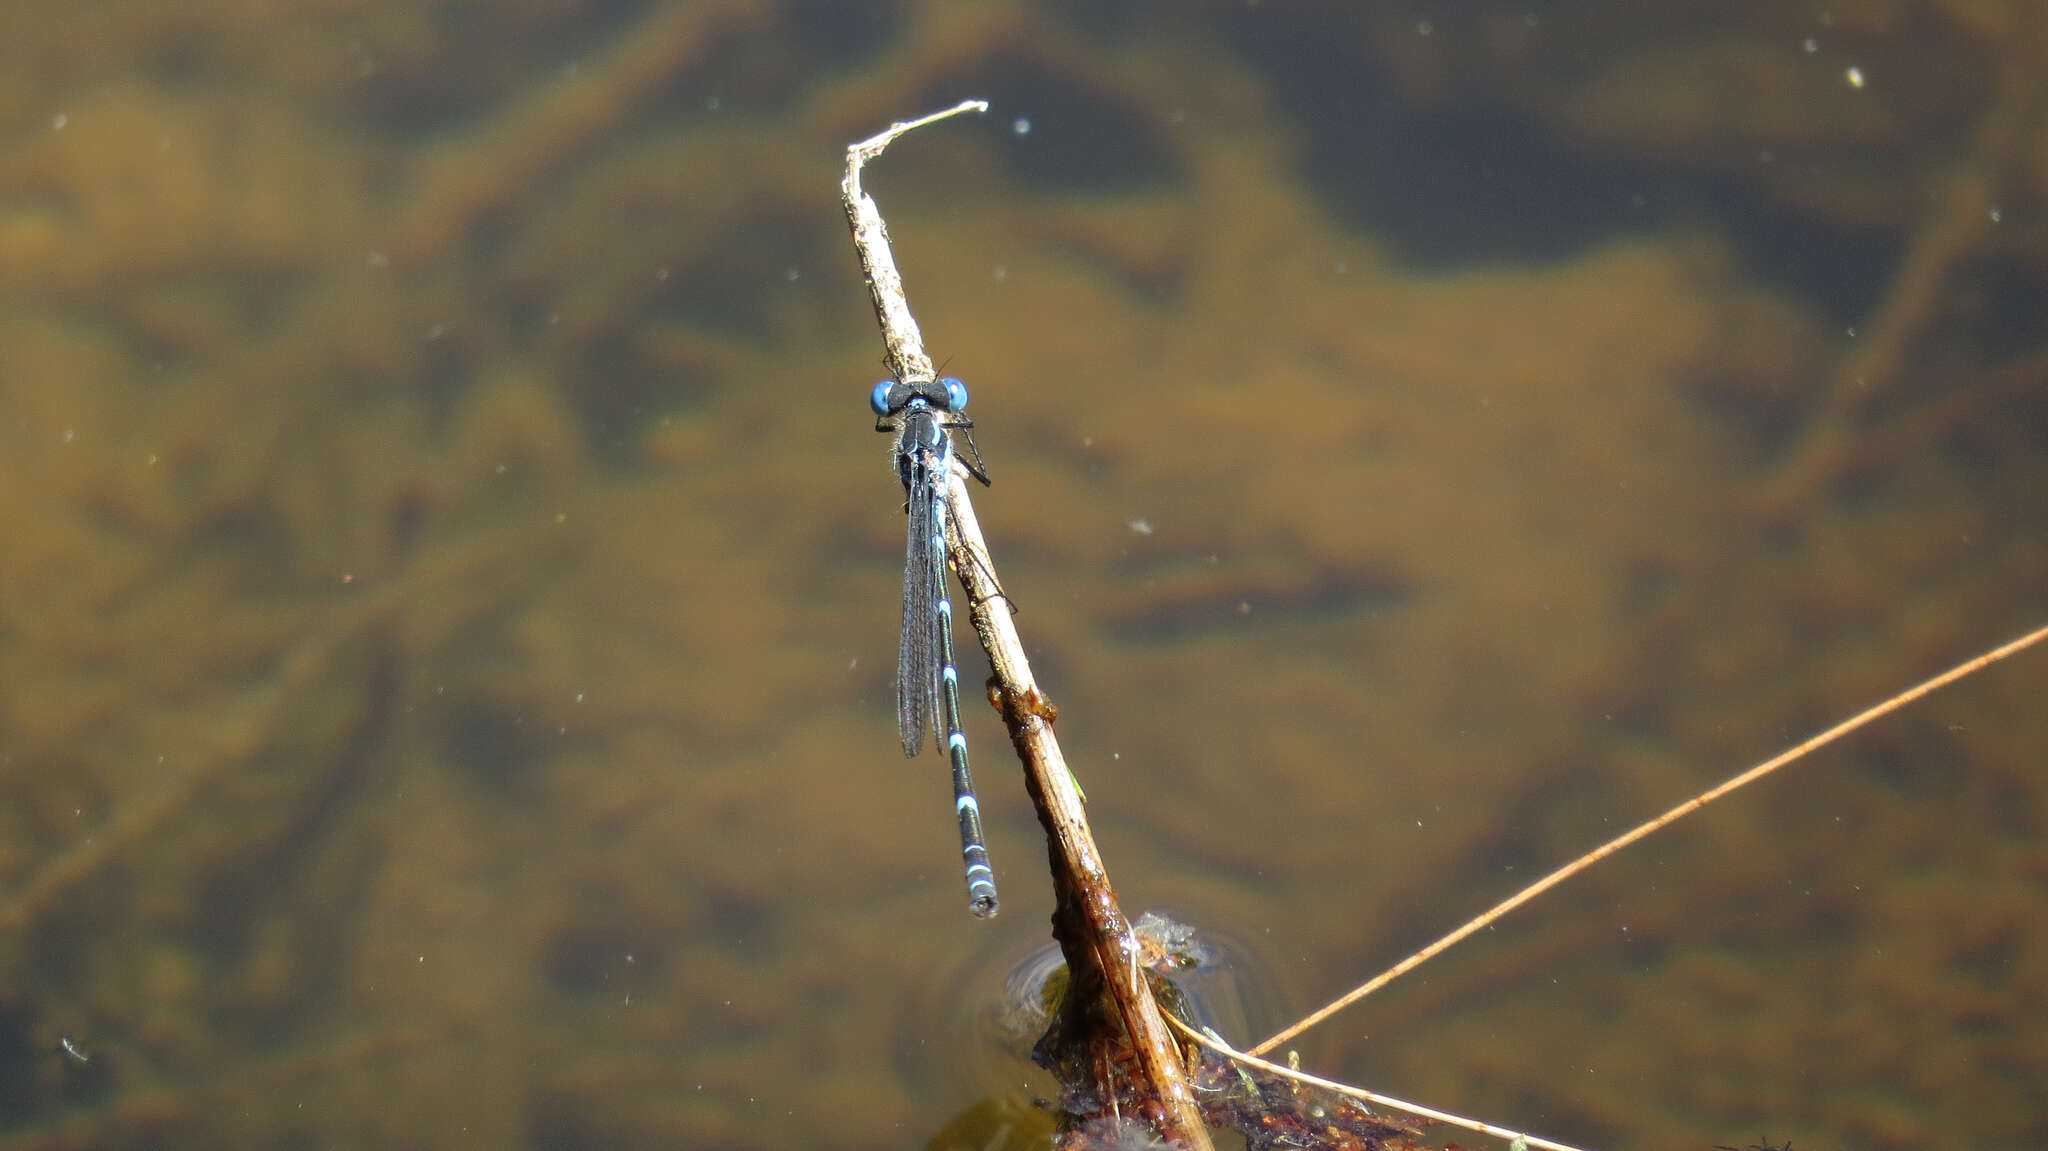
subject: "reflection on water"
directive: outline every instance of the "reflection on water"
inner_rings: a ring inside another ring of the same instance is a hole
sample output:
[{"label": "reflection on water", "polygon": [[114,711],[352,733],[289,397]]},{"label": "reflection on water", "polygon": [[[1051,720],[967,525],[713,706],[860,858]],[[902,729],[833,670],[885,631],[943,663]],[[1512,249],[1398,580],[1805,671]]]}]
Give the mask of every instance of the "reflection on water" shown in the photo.
[{"label": "reflection on water", "polygon": [[[2048,234],[2037,65],[2048,33],[2033,3],[1734,3],[1683,16],[1600,0],[1522,7],[793,4],[210,5],[134,0],[91,17],[39,0],[12,8],[0,49],[0,287],[0,1148],[363,1145],[861,1147],[915,1143],[972,1100],[929,975],[984,937],[958,912],[945,772],[902,762],[888,731],[901,498],[863,406],[879,351],[835,199],[840,148],[896,118],[983,93],[996,112],[904,140],[872,174],[931,350],[972,385],[994,485],[979,508],[1125,899],[1167,890],[1204,929],[1256,940],[1286,987],[1333,994],[1609,832],[2042,615],[2043,270]],[[1593,1146],[2040,1144],[2044,814],[2039,660],[2022,659],[1593,872],[1316,1035],[1310,1067]],[[1010,925],[1043,923],[1035,822],[992,763],[983,790]],[[999,1001],[1006,961],[957,994],[971,1010]]]},{"label": "reflection on water", "polygon": [[[1132,930],[1142,949],[1139,962],[1171,986],[1175,1014],[1194,1025],[1211,1029],[1233,1043],[1245,1045],[1288,1022],[1272,1002],[1273,973],[1247,947],[1223,934],[1199,931],[1158,911],[1146,911],[1132,919]],[[1018,961],[1003,980],[1001,1000],[974,1005],[977,1029],[988,1047],[1012,1061],[1032,1062],[1034,1045],[1044,1036],[1067,992],[1067,972],[1058,945],[1049,939]],[[1014,1078],[1006,1075],[981,1084],[991,1090],[1006,1089]]]}]

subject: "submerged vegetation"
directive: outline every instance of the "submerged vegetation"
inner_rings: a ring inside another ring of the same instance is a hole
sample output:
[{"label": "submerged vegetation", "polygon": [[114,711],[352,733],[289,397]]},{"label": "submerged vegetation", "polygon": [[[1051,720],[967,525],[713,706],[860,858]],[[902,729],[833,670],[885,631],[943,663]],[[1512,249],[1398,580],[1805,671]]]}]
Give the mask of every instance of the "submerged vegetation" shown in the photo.
[{"label": "submerged vegetation", "polygon": [[[982,510],[1054,694],[1075,707],[1061,730],[1126,894],[1276,945],[1275,982],[1304,1004],[1385,963],[1591,842],[2043,614],[2048,163],[2037,69],[2048,33],[2031,0],[1693,6],[1685,19],[1609,2],[1341,14],[1342,6],[760,5],[126,3],[89,11],[36,1],[0,20],[0,1149],[354,1145],[861,1147],[915,1143],[993,1085],[947,1078],[969,1036],[929,1006],[933,986],[993,999],[1001,981],[951,977],[976,928],[959,913],[942,772],[901,762],[887,725],[902,519],[864,407],[875,343],[834,198],[842,146],[888,120],[967,94],[992,98],[991,131],[932,133],[878,175],[933,352],[972,384],[995,485]],[[1344,1078],[1594,1146],[2016,1146],[2038,1141],[2048,943],[2039,661],[1989,674],[1581,882],[1317,1041],[1307,1062]],[[1038,859],[1015,777],[988,751],[980,782],[998,862]],[[1014,884],[992,950],[1037,942],[1045,909]]]}]

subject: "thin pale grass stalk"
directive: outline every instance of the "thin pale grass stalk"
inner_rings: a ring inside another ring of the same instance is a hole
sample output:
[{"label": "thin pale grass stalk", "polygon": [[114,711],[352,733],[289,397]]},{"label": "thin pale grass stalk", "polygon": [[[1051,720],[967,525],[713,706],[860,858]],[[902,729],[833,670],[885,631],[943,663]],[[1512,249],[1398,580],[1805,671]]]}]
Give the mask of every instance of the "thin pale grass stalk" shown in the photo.
[{"label": "thin pale grass stalk", "polygon": [[2044,626],[1964,662],[1882,702],[1700,794],[1566,864],[1322,1008],[1249,1049],[1252,1055],[1263,1055],[1355,1003],[1586,868],[1704,806],[1943,687],[2032,646],[2048,637],[2048,626]]},{"label": "thin pale grass stalk", "polygon": [[1169,1012],[1165,1015],[1170,1025],[1184,1037],[1236,1063],[1254,1067],[1274,1075],[1378,1106],[1407,1113],[1434,1122],[1455,1126],[1550,1151],[1578,1151],[1582,1149],[1537,1136],[1500,1127],[1478,1120],[1434,1109],[1350,1085],[1326,1079],[1234,1049],[1213,1035],[1198,1032]]}]

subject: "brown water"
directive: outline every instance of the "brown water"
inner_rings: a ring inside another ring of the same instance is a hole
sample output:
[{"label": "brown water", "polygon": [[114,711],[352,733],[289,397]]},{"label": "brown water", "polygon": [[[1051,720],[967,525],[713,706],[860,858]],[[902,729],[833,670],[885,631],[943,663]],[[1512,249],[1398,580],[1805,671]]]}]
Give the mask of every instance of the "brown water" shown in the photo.
[{"label": "brown water", "polygon": [[[1103,5],[31,3],[0,23],[0,1147],[917,1147],[978,1096],[975,1020],[1045,930],[1036,827],[989,715],[970,718],[1006,909],[993,928],[965,915],[940,760],[901,761],[891,727],[900,496],[863,404],[880,352],[835,197],[843,145],[895,119],[978,94],[996,110],[906,140],[872,173],[932,351],[969,382],[995,486],[977,504],[1124,896],[1253,942],[1297,1008],[1371,973],[1570,854],[1913,680],[2046,617],[2048,97],[2033,78],[2048,32],[2032,0],[1693,5]],[[1311,1037],[1308,1065],[1379,1089],[1595,1147],[2005,1148],[2048,1142],[2046,664],[2023,656],[1617,859]]]}]

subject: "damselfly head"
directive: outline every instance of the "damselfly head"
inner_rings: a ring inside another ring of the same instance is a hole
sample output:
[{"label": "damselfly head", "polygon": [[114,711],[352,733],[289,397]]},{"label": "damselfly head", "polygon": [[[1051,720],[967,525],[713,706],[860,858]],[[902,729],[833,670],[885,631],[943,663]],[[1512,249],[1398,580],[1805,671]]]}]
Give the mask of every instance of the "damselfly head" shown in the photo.
[{"label": "damselfly head", "polygon": [[871,391],[870,406],[877,416],[886,417],[901,410],[914,400],[921,399],[930,407],[944,411],[957,412],[965,408],[968,400],[968,392],[965,384],[957,378],[948,376],[935,380],[901,382],[891,379],[878,382]]}]

